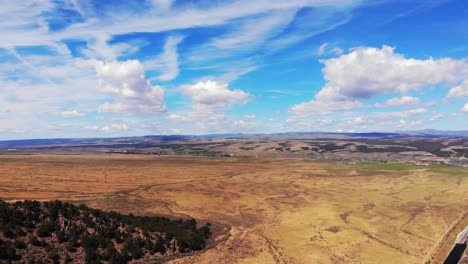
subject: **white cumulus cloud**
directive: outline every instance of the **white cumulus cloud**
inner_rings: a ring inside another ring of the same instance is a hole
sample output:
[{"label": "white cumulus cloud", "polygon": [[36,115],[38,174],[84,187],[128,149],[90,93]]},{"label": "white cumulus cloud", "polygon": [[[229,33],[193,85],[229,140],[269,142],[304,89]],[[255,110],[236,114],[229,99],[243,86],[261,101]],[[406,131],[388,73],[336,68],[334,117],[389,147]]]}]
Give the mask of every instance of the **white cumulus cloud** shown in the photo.
[{"label": "white cumulus cloud", "polygon": [[466,80],[465,80],[459,85],[449,90],[448,97],[455,97],[468,96],[468,79]]},{"label": "white cumulus cloud", "polygon": [[428,110],[424,108],[416,108],[418,109],[413,109],[408,111],[394,112],[390,112],[389,114],[390,116],[399,117],[406,117],[423,114],[428,112]]},{"label": "white cumulus cloud", "polygon": [[[394,52],[394,48],[385,45],[381,48],[361,47],[353,49],[350,53],[334,58],[320,61],[325,65],[322,71],[326,82],[325,86],[318,92],[313,100],[292,106],[290,111],[297,115],[308,116],[316,114],[324,114],[340,110],[350,110],[363,107],[361,100],[371,98],[375,96],[394,93],[404,94],[410,91],[428,86],[440,84],[455,84],[468,77],[468,59],[462,59],[458,60],[449,58],[420,60],[411,58],[407,58],[403,55]],[[379,106],[387,105],[391,106],[414,105],[418,102],[417,98],[406,96],[392,99]]]},{"label": "white cumulus cloud", "polygon": [[102,104],[99,108],[99,112],[139,114],[156,114],[166,112],[166,106],[164,100],[164,90],[159,86],[154,86],[145,78],[145,74],[143,66],[138,60],[129,60],[121,62],[117,61],[109,62],[104,62],[96,60],[78,60],[78,64],[84,66],[94,66],[98,80],[97,90],[101,92],[108,94],[113,97],[113,101]]},{"label": "white cumulus cloud", "polygon": [[356,117],[355,119],[349,122],[349,123],[359,125],[365,123],[365,119],[362,117]]},{"label": "white cumulus cloud", "polygon": [[226,109],[230,107],[235,104],[243,104],[247,103],[251,99],[251,95],[243,91],[238,89],[232,90],[229,89],[227,84],[207,80],[209,81],[203,81],[190,85],[184,85],[181,87],[183,93],[190,96],[192,100],[192,108],[195,110],[215,110]]},{"label": "white cumulus cloud", "polygon": [[84,114],[79,112],[76,110],[72,110],[70,111],[64,111],[60,113],[60,116],[66,118],[75,117],[79,117],[84,116]]},{"label": "white cumulus cloud", "polygon": [[398,106],[411,106],[418,105],[420,102],[419,98],[408,96],[402,96],[404,97],[399,97],[391,98],[386,101],[383,103],[378,103],[374,105],[377,107]]},{"label": "white cumulus cloud", "polygon": [[364,107],[362,103],[356,100],[341,101],[321,100],[310,100],[312,101],[297,104],[291,107],[290,111],[296,115],[301,116],[310,116],[316,114],[327,114],[334,111],[345,110],[350,110],[359,108]]},{"label": "white cumulus cloud", "polygon": [[444,117],[444,114],[437,114],[433,115],[430,119],[430,121],[435,121],[439,120]]},{"label": "white cumulus cloud", "polygon": [[109,133],[113,133],[121,131],[125,131],[129,129],[128,125],[124,124],[116,123],[118,124],[113,124],[102,126],[92,125],[94,126],[85,126],[84,128],[88,130],[103,132]]},{"label": "white cumulus cloud", "polygon": [[365,47],[357,48],[348,54],[342,55],[339,57],[321,61],[326,65],[323,71],[327,83],[317,95],[317,99],[324,100],[366,99],[378,95],[393,93],[405,93],[411,90],[442,83],[451,84],[456,83],[468,77],[468,59],[457,60],[449,58],[420,60],[411,58],[407,58],[403,55],[394,52],[394,48],[387,46],[380,48]]},{"label": "white cumulus cloud", "polygon": [[468,112],[468,103],[466,103],[462,109],[461,111],[464,112]]},{"label": "white cumulus cloud", "polygon": [[424,125],[424,124],[421,120],[417,120],[407,121],[403,119],[400,119],[399,123],[398,123],[397,127],[401,129],[404,128],[419,127]]}]

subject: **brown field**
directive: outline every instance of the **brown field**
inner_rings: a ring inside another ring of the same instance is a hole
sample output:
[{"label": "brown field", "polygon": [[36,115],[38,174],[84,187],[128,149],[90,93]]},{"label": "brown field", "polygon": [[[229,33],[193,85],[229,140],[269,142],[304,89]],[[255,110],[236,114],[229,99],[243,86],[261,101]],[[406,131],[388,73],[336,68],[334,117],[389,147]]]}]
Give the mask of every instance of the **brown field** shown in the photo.
[{"label": "brown field", "polygon": [[303,159],[245,159],[223,158],[163,157],[136,155],[0,155],[0,198],[7,200],[29,199],[46,200],[58,199],[86,204],[102,209],[144,215],[160,214],[195,218],[214,222],[226,230],[216,235],[217,244],[206,251],[171,261],[175,263],[420,263],[440,261],[450,249],[455,233],[468,224],[468,170],[443,167],[406,167],[402,165],[352,165]]}]

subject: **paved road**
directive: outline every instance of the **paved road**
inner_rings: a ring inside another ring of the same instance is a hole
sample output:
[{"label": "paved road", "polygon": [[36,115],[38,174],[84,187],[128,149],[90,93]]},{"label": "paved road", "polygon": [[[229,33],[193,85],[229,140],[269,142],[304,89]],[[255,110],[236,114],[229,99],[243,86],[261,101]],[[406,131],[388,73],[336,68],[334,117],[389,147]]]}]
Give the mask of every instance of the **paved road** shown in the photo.
[{"label": "paved road", "polygon": [[447,257],[443,264],[458,264],[462,257],[467,247],[467,244],[455,244],[455,245],[450,253]]},{"label": "paved road", "polygon": [[468,227],[466,227],[463,231],[458,234],[456,239],[455,241],[455,245],[452,250],[447,257],[443,264],[458,264],[461,259],[462,258],[467,247],[468,239]]}]

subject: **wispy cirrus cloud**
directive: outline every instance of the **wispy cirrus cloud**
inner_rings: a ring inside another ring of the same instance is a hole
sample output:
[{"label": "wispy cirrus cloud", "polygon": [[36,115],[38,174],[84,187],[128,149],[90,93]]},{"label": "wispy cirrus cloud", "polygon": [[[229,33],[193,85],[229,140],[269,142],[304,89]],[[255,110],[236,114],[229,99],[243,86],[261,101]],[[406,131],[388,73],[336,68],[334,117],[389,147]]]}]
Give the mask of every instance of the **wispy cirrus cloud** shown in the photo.
[{"label": "wispy cirrus cloud", "polygon": [[242,20],[238,23],[232,24],[233,29],[228,33],[219,37],[214,38],[212,42],[207,45],[222,49],[235,49],[251,51],[253,47],[263,44],[267,40],[281,33],[293,20],[295,16],[296,9],[291,9],[293,10],[279,11],[258,17],[253,17]]},{"label": "wispy cirrus cloud", "polygon": [[155,58],[157,59],[145,61],[144,64],[148,69],[153,69],[161,73],[156,78],[157,80],[162,81],[168,81],[172,80],[178,76],[179,72],[179,56],[177,50],[177,46],[183,41],[183,37],[179,36],[171,36],[166,39],[163,51],[164,52]]}]

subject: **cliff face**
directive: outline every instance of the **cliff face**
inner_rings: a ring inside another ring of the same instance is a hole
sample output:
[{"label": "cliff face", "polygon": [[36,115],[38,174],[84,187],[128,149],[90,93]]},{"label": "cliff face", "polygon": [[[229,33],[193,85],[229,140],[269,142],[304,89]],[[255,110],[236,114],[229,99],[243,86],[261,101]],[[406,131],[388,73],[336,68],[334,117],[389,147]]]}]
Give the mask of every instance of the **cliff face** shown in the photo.
[{"label": "cliff face", "polygon": [[108,261],[112,263],[125,263],[130,260],[153,261],[182,253],[186,253],[203,249],[206,243],[206,239],[211,235],[209,224],[198,228],[195,220],[173,220],[163,217],[142,217],[92,209],[84,205],[77,206],[69,203],[64,203],[59,201],[49,202],[25,201],[12,204],[0,201],[0,260],[35,263],[40,260],[48,260],[54,262],[100,263],[102,261]]}]

